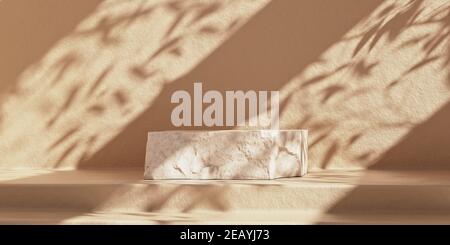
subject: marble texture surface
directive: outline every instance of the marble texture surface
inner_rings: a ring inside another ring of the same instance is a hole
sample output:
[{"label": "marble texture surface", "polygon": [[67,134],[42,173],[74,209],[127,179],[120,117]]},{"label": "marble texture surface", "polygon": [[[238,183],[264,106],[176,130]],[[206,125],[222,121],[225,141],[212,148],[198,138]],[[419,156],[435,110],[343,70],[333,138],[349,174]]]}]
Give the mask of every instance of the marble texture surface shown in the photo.
[{"label": "marble texture surface", "polygon": [[225,130],[221,131],[161,131],[148,133],[144,179],[271,179],[285,177],[303,176],[307,171],[307,130]]}]

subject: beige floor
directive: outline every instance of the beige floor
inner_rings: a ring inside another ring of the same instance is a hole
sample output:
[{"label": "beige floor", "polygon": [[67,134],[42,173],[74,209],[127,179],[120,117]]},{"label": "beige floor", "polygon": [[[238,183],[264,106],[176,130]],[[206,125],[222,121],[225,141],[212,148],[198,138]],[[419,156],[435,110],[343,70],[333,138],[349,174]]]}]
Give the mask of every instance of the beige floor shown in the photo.
[{"label": "beige floor", "polygon": [[312,172],[305,177],[270,180],[244,180],[226,181],[220,180],[198,181],[177,180],[163,181],[142,181],[142,169],[128,170],[115,169],[111,170],[57,171],[37,170],[8,170],[0,171],[0,223],[59,224],[219,224],[227,223],[244,224],[269,224],[372,223],[450,223],[450,172],[418,171],[324,171]]}]

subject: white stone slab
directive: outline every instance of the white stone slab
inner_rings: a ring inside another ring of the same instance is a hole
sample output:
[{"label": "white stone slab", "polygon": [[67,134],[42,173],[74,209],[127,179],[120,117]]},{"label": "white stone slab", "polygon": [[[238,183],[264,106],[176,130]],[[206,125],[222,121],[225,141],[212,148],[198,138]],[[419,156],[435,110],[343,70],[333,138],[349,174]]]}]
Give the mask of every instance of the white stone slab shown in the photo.
[{"label": "white stone slab", "polygon": [[161,131],[148,133],[144,179],[271,179],[285,177],[303,176],[307,171],[307,130],[223,130],[219,131]]}]

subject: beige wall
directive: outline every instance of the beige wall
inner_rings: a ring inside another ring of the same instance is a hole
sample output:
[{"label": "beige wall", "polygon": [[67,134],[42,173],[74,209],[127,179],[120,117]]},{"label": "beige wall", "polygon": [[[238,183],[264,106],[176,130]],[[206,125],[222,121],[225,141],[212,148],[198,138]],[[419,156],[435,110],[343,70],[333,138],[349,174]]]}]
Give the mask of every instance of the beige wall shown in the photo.
[{"label": "beige wall", "polygon": [[170,122],[170,95],[177,89],[192,90],[192,82],[201,81],[205,89],[230,90],[281,90],[281,127],[286,129],[305,128],[310,129],[310,162],[313,168],[372,167],[445,168],[450,165],[450,129],[450,94],[449,55],[450,5],[440,0],[418,1],[368,1],[352,0],[250,1],[244,0],[210,1],[94,1],[44,0],[40,1],[2,0],[0,4],[0,82],[0,167],[10,168],[37,167],[85,168],[90,167],[143,166],[146,132],[152,130],[173,129]]}]

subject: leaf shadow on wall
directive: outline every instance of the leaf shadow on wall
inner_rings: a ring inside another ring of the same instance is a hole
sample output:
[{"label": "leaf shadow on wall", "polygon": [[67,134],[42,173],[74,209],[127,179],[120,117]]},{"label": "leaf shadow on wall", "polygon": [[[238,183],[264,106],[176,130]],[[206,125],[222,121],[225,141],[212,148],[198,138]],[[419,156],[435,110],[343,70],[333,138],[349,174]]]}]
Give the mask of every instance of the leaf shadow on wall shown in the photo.
[{"label": "leaf shadow on wall", "polygon": [[[317,60],[320,54],[338,40],[347,31],[379,5],[380,1],[367,1],[349,0],[344,3],[335,1],[272,1],[208,57],[186,75],[174,81],[168,81],[157,98],[139,117],[129,124],[111,141],[100,150],[87,159],[82,159],[78,166],[80,168],[126,166],[133,166],[142,167],[144,162],[146,140],[148,131],[176,129],[171,125],[170,114],[174,106],[170,102],[170,98],[173,92],[179,90],[185,90],[193,94],[193,82],[203,82],[203,90],[217,90],[223,92],[229,90],[278,90],[293,77],[298,74],[309,64]],[[211,128],[196,127],[195,129],[231,129],[222,127]],[[131,71],[139,70],[131,68]]]},{"label": "leaf shadow on wall", "polygon": [[[328,122],[315,121],[313,112],[297,123],[293,124],[292,128],[302,128],[308,125],[314,137],[309,148],[312,149],[317,146],[326,146],[327,150],[319,156],[315,157],[321,158],[320,167],[326,169],[334,164],[336,157],[349,154],[352,161],[359,165],[366,165],[374,164],[373,167],[381,166],[381,162],[374,157],[387,151],[392,152],[389,148],[385,149],[367,149],[354,155],[351,149],[356,146],[361,146],[361,140],[367,139],[369,130],[392,130],[405,129],[409,131],[419,124],[414,119],[416,115],[407,112],[410,108],[404,103],[405,99],[411,98],[410,91],[419,91],[424,85],[415,86],[414,76],[424,71],[437,69],[436,74],[444,74],[447,78],[435,79],[427,81],[432,86],[443,84],[450,88],[450,73],[447,68],[450,63],[450,53],[442,50],[450,46],[450,9],[447,3],[437,4],[440,6],[428,6],[423,0],[414,0],[406,2],[390,1],[384,6],[380,6],[380,13],[368,19],[366,29],[357,35],[348,38],[356,41],[355,48],[351,51],[355,60],[344,64],[328,72],[322,73],[301,84],[297,89],[304,89],[322,84],[342,70],[351,71],[354,77],[363,79],[372,77],[372,70],[379,64],[384,64],[385,60],[378,58],[374,61],[369,61],[373,57],[380,57],[379,50],[381,46],[386,49],[393,47],[391,54],[398,52],[414,52],[418,59],[411,63],[401,72],[393,77],[387,77],[379,81],[388,84],[379,86],[381,90],[377,90],[378,83],[371,83],[372,88],[362,86],[354,92],[343,96],[343,100],[354,99],[361,95],[377,92],[382,100],[386,109],[394,112],[397,119],[390,121],[391,117],[385,117],[377,123],[371,122],[371,125],[350,133],[350,137],[333,138],[333,131],[342,130],[338,127],[347,124],[347,120],[335,120]],[[449,158],[444,155],[440,154],[442,160],[436,161],[426,158],[432,153],[420,150],[413,153],[409,153],[424,161],[420,164],[416,164],[417,161],[405,161],[397,157],[399,162],[392,161],[382,166],[395,168],[402,164],[407,165],[412,168],[434,168]],[[346,83],[329,85],[324,91],[323,104],[328,103],[331,97],[346,91],[350,84]],[[356,119],[364,123],[371,119],[366,112],[360,113],[345,112],[347,118]],[[432,98],[423,96],[424,104],[432,104]],[[426,26],[425,34],[414,35],[415,32],[423,31]],[[377,75],[385,73],[390,74],[387,70],[379,70]],[[338,106],[342,100],[338,100],[333,105]],[[441,126],[440,131],[448,131]],[[405,40],[404,36],[413,35]],[[288,96],[295,96],[295,91]]]},{"label": "leaf shadow on wall", "polygon": [[[443,105],[431,116],[415,126],[398,142],[383,154],[369,167],[369,171],[363,175],[361,179],[368,178],[372,172],[380,170],[388,170],[392,174],[408,173],[412,170],[420,171],[424,181],[417,181],[414,186],[396,185],[374,187],[369,185],[359,185],[353,190],[327,210],[327,214],[344,214],[357,213],[366,215],[370,214],[389,213],[413,215],[431,213],[435,215],[449,213],[450,202],[444,197],[446,193],[438,186],[436,191],[430,191],[426,177],[433,176],[435,181],[439,181],[440,175],[426,175],[430,173],[444,173],[450,169],[450,132],[449,128],[450,122],[450,101]],[[450,45],[450,7],[444,6],[433,11],[426,19],[418,21],[412,21],[408,18],[399,25],[391,25],[396,31],[385,28],[379,29],[387,33],[394,33],[398,34],[402,31],[415,27],[432,23],[441,25],[439,30],[405,42],[402,48],[414,45],[421,47],[425,58],[407,70],[403,75],[428,66],[435,62],[441,61],[443,71],[447,69],[450,62],[450,51],[436,53],[439,47]],[[421,10],[420,6],[424,1],[412,1],[410,6],[414,9],[413,13],[406,11],[396,15],[397,19],[401,19],[403,14],[416,17]],[[399,84],[406,81],[401,77],[392,82],[385,90],[388,91]],[[450,85],[450,73],[448,73],[447,80],[437,82],[444,82],[447,86]],[[354,220],[351,222],[368,222],[364,217],[360,220]],[[375,32],[369,35],[382,35]]]},{"label": "leaf shadow on wall", "polygon": [[[40,60],[56,42],[70,33],[80,21],[92,13],[103,0],[82,1],[60,0],[26,1],[27,0],[2,0],[0,6],[0,29],[2,33],[0,40],[0,104],[4,96],[10,93],[20,93],[19,89],[15,86],[19,75],[30,65]],[[72,63],[73,59],[66,62]]]}]

